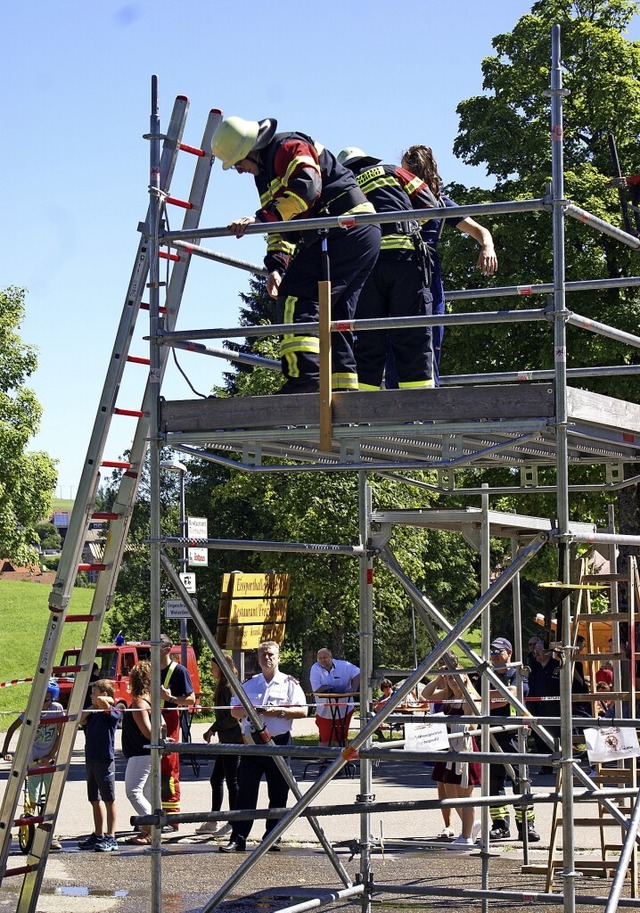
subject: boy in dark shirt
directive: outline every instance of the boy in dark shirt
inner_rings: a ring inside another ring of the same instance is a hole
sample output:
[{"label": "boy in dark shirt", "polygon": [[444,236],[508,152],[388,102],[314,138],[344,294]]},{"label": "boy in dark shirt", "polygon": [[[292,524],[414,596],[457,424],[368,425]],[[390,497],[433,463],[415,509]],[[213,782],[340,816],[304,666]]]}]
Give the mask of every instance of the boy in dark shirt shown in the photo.
[{"label": "boy in dark shirt", "polygon": [[[109,852],[119,849],[115,836],[116,820],[115,791],[115,734],[120,718],[120,711],[114,708],[114,686],[108,679],[99,679],[91,686],[91,705],[82,712],[80,724],[85,727],[85,755],[88,798],[93,810],[94,830],[90,836],[78,843],[79,849],[91,849],[98,852]],[[106,811],[106,832],[105,828],[105,809]]]}]

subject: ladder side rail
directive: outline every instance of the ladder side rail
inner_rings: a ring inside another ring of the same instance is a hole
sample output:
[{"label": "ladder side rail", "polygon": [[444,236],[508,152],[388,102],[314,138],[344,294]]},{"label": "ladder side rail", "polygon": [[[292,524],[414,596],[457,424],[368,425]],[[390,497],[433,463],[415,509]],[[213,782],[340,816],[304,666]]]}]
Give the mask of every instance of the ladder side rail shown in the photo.
[{"label": "ladder side rail", "polygon": [[[126,361],[126,354],[143,293],[148,269],[148,243],[142,238],[139,246],[94,427],[55,582],[49,599],[50,617],[25,716],[25,723],[22,727],[0,813],[0,872],[4,872],[11,845],[11,828],[16,812],[33,740],[60,637],[61,630],[76,575],[82,549],[99,482],[98,471],[112,416],[112,408],[105,404],[115,398]],[[161,174],[167,186],[172,178],[188,111],[189,99],[180,95],[175,102],[168,133],[164,142],[161,166]],[[88,669],[86,675],[78,674],[85,682],[85,694],[90,674]],[[65,740],[64,730],[59,755]],[[27,873],[25,880],[36,873]],[[76,685],[80,684],[76,675]]]},{"label": "ladder side rail", "polygon": [[[123,473],[115,500],[111,510],[118,515],[118,520],[112,520],[103,556],[106,569],[100,572],[91,607],[91,614],[99,618],[99,624],[90,637],[85,637],[78,662],[87,669],[77,674],[70,698],[70,715],[80,714],[83,705],[73,699],[77,690],[83,700],[89,683],[90,669],[97,647],[105,613],[110,607],[115,591],[142,470],[147,452],[150,420],[150,411],[154,406],[157,386],[148,376],[141,406],[142,415],[138,418],[130,455],[131,469]],[[198,157],[189,200],[193,207],[186,211],[184,218],[184,228],[198,226],[210,174],[213,157]],[[174,326],[177,317],[190,261],[187,257],[175,265],[172,271],[167,298],[168,321]],[[221,112],[211,112],[203,140],[202,149],[209,148],[212,135],[221,117]],[[169,356],[168,348],[161,356],[163,373]]]},{"label": "ladder side rail", "polygon": [[[95,656],[105,615],[112,603],[134,507],[142,469],[148,446],[150,410],[155,407],[154,399],[157,395],[157,386],[148,376],[141,406],[142,415],[138,418],[130,455],[131,469],[123,473],[115,500],[111,510],[119,519],[111,521],[102,561],[106,569],[100,572],[91,607],[91,615],[95,617],[97,624],[90,621],[80,653],[79,662],[84,668],[77,674],[69,698],[69,713],[72,719],[79,717],[89,683],[91,665]],[[198,157],[189,202],[193,205],[184,216],[185,227],[197,226],[208,184],[213,157]],[[174,266],[169,284],[167,320],[174,325],[177,318],[190,260],[188,257]],[[211,137],[221,117],[220,112],[212,112],[203,139],[202,149],[210,147]],[[161,354],[161,371],[164,372],[170,352],[167,348]],[[72,751],[75,738],[75,731],[67,750]],[[73,728],[77,731],[77,720]]]},{"label": "ladder side rail", "polygon": [[[140,480],[140,474],[147,452],[151,409],[155,407],[158,385],[148,376],[142,403],[142,415],[138,418],[130,458],[132,469],[123,473],[111,512],[119,515],[118,520],[112,520],[103,558],[106,569],[100,572],[91,608],[93,619],[88,624],[78,662],[85,668],[77,674],[69,698],[69,721],[65,727],[58,754],[59,758],[70,758],[76,739],[78,723],[88,686],[91,666],[99,641],[105,614],[112,602]],[[208,185],[213,156],[198,156],[189,201],[193,205],[184,214],[184,228],[197,227]],[[172,270],[167,297],[167,320],[171,327],[175,326],[191,257],[187,257],[176,263]],[[54,776],[45,811],[50,817],[52,831],[58,813],[68,770],[68,763]],[[31,899],[38,896],[44,872],[41,866],[24,878],[31,882],[24,892],[26,900],[18,905],[18,913],[33,913]],[[210,148],[212,134],[221,118],[221,111],[211,111],[203,137],[202,149]],[[170,352],[168,348],[161,351],[161,376],[164,372]]]},{"label": "ladder side rail", "polygon": [[[90,509],[88,505],[94,501],[100,464],[113,414],[113,409],[126,363],[126,358],[144,290],[149,267],[148,241],[144,236],[140,241],[104,384],[71,518],[49,604],[65,610],[73,586],[89,520]],[[180,95],[176,100],[163,152],[161,174],[164,181],[163,185],[167,190],[173,175],[188,111],[188,99]]]}]

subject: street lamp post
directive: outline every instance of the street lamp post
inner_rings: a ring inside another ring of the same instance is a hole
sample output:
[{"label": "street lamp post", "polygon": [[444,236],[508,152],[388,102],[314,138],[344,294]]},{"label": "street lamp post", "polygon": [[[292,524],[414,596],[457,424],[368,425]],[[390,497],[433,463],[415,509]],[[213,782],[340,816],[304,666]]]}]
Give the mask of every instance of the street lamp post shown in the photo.
[{"label": "street lamp post", "polygon": [[[185,492],[185,477],[188,470],[186,466],[176,459],[161,461],[160,468],[170,472],[175,472],[179,474],[180,520],[180,537],[186,541],[187,536],[187,526]],[[187,668],[187,618],[180,618],[181,664]],[[188,566],[188,548],[185,542],[180,551],[179,565],[181,574],[185,574]]]}]

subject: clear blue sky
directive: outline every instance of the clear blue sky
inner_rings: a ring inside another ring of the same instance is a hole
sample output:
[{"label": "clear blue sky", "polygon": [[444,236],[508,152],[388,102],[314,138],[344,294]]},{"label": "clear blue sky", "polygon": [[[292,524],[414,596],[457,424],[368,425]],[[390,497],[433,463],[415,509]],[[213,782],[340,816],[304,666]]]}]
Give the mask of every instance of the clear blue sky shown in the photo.
[{"label": "clear blue sky", "polygon": [[[4,137],[0,154],[0,179],[5,221],[0,268],[0,287],[15,285],[28,288],[27,315],[20,336],[39,349],[39,369],[30,382],[44,408],[42,428],[32,445],[59,460],[58,496],[75,495],[138,243],[137,224],[146,217],[150,149],[141,136],[149,130],[151,74],[158,74],[161,124],[165,129],[176,94],[188,95],[191,105],[184,141],[198,146],[211,107],[249,118],[277,117],[281,130],[303,130],[336,152],[345,145],[358,145],[389,161],[397,161],[404,147],[424,141],[435,149],[444,179],[490,187],[485,171],[465,166],[453,157],[457,102],[482,92],[481,60],[492,53],[491,38],[509,30],[532,5],[524,0],[430,0],[406,5],[384,0],[326,0],[322,4],[248,0],[235,4],[203,0],[178,4],[160,0],[59,0],[4,4],[0,48]],[[248,274],[196,259],[190,273],[178,323],[181,328],[235,326],[238,322],[238,292],[247,290]],[[223,171],[215,164],[201,225],[218,226],[258,208],[252,178]],[[227,364],[178,352],[179,360],[198,390],[207,394]],[[255,238],[208,240],[205,245],[260,264],[264,241]],[[116,458],[131,444],[133,421],[115,417],[105,458]],[[143,391],[142,370],[129,367],[117,405],[138,409]],[[172,366],[162,391],[168,398],[189,398],[193,394]],[[192,158],[185,156],[187,167],[177,169],[172,194],[186,197],[192,174]],[[141,315],[131,353],[148,354],[142,338],[147,329]],[[629,37],[640,37],[638,18]]]}]

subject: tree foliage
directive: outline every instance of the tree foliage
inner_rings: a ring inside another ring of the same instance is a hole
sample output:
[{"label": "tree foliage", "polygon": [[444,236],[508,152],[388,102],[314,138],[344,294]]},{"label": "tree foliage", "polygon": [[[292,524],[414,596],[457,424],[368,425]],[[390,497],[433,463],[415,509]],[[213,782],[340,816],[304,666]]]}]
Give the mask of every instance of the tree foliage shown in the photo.
[{"label": "tree foliage", "polygon": [[[551,177],[550,109],[549,105],[551,29],[556,22],[561,26],[563,84],[569,93],[563,100],[565,195],[579,206],[616,225],[621,225],[618,191],[608,185],[614,175],[608,136],[615,136],[623,174],[634,174],[638,169],[638,140],[640,133],[640,45],[625,38],[623,31],[638,7],[632,0],[546,0],[534,4],[531,13],[522,17],[510,33],[499,35],[492,41],[496,54],[482,61],[484,94],[459,103],[460,129],[453,148],[468,164],[483,165],[497,180],[491,199],[514,200],[543,197]],[[553,366],[552,323],[527,323],[500,329],[488,324],[472,331],[475,346],[461,345],[462,332],[451,331],[444,350],[444,367],[448,372],[548,368]],[[521,285],[552,281],[551,217],[546,213],[502,217],[491,225],[500,255],[500,285]],[[568,280],[616,278],[638,274],[638,252],[570,218],[566,220],[566,275]],[[566,307],[585,316],[636,334],[640,315],[638,291],[627,288],[568,294]],[[623,364],[634,359],[637,351],[605,337],[568,327],[568,366]],[[603,393],[640,401],[636,379],[601,378],[584,381],[584,385]],[[460,239],[452,239],[445,237],[449,255],[444,259],[455,284],[468,281],[468,272],[459,270]],[[544,298],[506,299],[501,307],[544,307]],[[484,303],[472,302],[470,309],[486,309]],[[458,197],[467,198],[461,188],[454,188]],[[476,190],[468,199],[479,198]]]},{"label": "tree foliage", "polygon": [[24,384],[37,368],[36,350],[21,340],[19,331],[25,312],[25,290],[13,286],[0,291],[0,554],[24,565],[37,558],[33,543],[39,541],[35,527],[50,511],[56,482],[55,464],[46,453],[27,451],[30,439],[39,429],[42,411],[34,392]]}]

